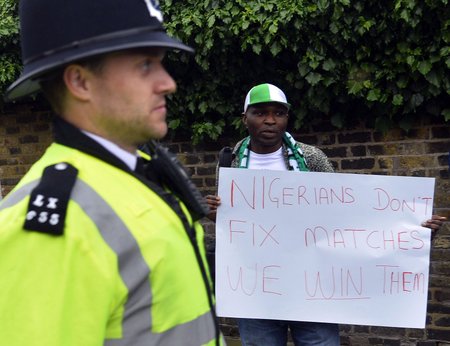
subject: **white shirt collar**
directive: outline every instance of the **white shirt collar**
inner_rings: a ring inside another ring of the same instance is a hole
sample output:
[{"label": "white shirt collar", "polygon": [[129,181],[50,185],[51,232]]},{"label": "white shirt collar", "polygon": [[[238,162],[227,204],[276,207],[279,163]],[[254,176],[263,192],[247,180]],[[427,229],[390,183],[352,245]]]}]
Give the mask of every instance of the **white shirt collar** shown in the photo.
[{"label": "white shirt collar", "polygon": [[111,153],[117,157],[125,163],[130,169],[130,170],[134,170],[136,166],[137,160],[137,153],[133,154],[121,148],[112,142],[104,138],[89,132],[82,130],[82,132],[94,140]]}]

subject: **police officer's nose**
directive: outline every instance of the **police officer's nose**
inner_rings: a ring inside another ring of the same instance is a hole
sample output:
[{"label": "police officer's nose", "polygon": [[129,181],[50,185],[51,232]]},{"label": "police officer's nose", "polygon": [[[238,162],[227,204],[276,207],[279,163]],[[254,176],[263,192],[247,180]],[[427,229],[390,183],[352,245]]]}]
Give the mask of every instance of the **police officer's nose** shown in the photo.
[{"label": "police officer's nose", "polygon": [[160,73],[158,77],[157,89],[158,93],[160,93],[166,95],[174,93],[176,90],[177,86],[175,81],[166,69],[161,65],[160,69]]}]

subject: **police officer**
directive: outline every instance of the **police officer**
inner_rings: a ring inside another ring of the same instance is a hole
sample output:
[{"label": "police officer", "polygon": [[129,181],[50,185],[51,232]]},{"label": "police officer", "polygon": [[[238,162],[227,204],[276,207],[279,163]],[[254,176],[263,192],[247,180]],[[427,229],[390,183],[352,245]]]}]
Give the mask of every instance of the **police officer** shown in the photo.
[{"label": "police officer", "polygon": [[[7,91],[6,99],[14,100],[42,90],[57,114],[54,124],[55,141],[0,205],[0,344],[9,346],[134,345],[218,345],[223,343],[217,324],[203,245],[203,230],[196,220],[203,215],[193,211],[183,192],[193,188],[179,180],[167,180],[163,158],[153,157],[142,169],[137,148],[149,140],[162,138],[167,133],[165,96],[175,91],[177,85],[163,67],[162,60],[167,49],[193,50],[165,33],[158,4],[151,0],[22,0],[19,8],[24,71]],[[172,159],[168,169],[177,171]]]}]

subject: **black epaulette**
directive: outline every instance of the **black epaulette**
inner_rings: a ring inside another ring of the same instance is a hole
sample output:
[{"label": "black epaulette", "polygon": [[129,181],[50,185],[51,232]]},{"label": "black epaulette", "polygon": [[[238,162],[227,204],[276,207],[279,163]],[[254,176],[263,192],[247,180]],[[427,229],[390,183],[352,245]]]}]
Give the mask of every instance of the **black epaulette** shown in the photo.
[{"label": "black epaulette", "polygon": [[63,162],[45,168],[39,183],[31,192],[24,226],[24,230],[33,231],[55,235],[63,235],[64,231],[64,226],[67,208],[72,190],[75,183],[78,171],[75,167],[67,163]]}]

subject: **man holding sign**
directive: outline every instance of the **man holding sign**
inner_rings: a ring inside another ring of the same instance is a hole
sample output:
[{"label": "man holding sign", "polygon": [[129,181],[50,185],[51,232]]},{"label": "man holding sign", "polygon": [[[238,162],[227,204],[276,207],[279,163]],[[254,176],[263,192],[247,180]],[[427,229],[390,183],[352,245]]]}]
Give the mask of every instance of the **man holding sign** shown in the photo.
[{"label": "man holding sign", "polygon": [[[235,157],[231,166],[241,168],[258,169],[334,172],[333,169],[324,153],[317,148],[301,143],[296,142],[286,130],[288,121],[288,113],[290,106],[282,90],[272,84],[263,84],[253,87],[247,94],[244,105],[243,122],[250,135],[237,144],[234,150]],[[337,324],[330,324],[310,322],[282,321],[254,319],[239,319],[238,322],[240,334],[243,345],[286,345],[288,328],[296,344],[307,345],[322,345],[330,346],[339,345],[339,330]],[[216,196],[207,196],[208,203],[214,212],[221,200]]]},{"label": "man holding sign", "polygon": [[[317,148],[296,141],[286,131],[290,106],[283,91],[271,84],[262,84],[254,87],[247,94],[244,105],[243,122],[249,132],[249,136],[240,141],[235,147],[230,158],[231,163],[223,165],[236,168],[259,169],[265,169],[279,171],[298,171],[333,172],[333,169],[325,154]],[[296,345],[339,345],[339,332],[338,325],[329,323],[272,320],[264,319],[249,319],[239,318],[238,322],[241,338],[243,345],[286,345],[288,332],[289,329],[293,340]],[[210,195],[206,197],[212,211],[208,218],[215,221],[215,213],[220,203],[220,197]],[[432,220],[428,220],[423,226],[433,229],[438,229],[445,218],[434,216]]]}]

